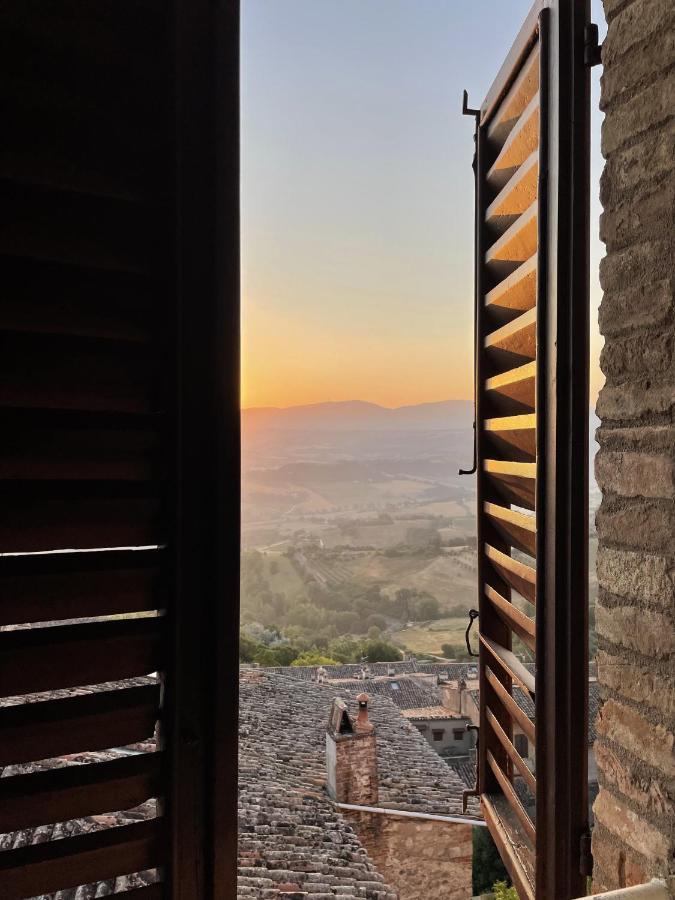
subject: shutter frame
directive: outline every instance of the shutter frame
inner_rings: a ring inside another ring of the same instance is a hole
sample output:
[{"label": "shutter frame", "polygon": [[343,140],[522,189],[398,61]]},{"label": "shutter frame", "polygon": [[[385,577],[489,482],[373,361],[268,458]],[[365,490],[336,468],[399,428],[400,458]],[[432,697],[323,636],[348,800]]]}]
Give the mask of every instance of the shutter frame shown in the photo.
[{"label": "shutter frame", "polygon": [[[587,0],[545,0],[533,6],[481,108],[476,134],[476,407],[478,574],[481,643],[479,664],[481,737],[478,754],[478,785],[485,817],[521,896],[547,900],[570,900],[586,891],[580,862],[580,839],[587,829],[588,539],[588,381],[589,76],[583,60],[584,29],[590,13]],[[523,767],[514,759],[513,724],[517,724],[535,746],[536,773],[521,780],[536,791],[536,829],[509,785]],[[515,688],[530,693],[517,667],[507,661],[513,634],[536,652],[535,725],[511,698]],[[532,182],[526,167],[538,164],[536,207],[508,206],[509,192]],[[530,238],[525,239],[526,216],[536,216],[536,302],[528,312],[526,280],[533,267]],[[518,594],[530,601],[536,617],[507,609]],[[539,84],[530,100],[532,57],[539,53]],[[499,118],[509,103],[520,112],[516,125]],[[493,162],[517,158],[517,168],[500,174]],[[532,154],[532,120],[539,115],[538,155]],[[535,558],[534,568],[513,558],[513,549]],[[495,216],[504,210],[521,217],[503,225]],[[511,323],[496,329],[498,312]],[[533,511],[528,515],[510,509],[514,505]]]}]

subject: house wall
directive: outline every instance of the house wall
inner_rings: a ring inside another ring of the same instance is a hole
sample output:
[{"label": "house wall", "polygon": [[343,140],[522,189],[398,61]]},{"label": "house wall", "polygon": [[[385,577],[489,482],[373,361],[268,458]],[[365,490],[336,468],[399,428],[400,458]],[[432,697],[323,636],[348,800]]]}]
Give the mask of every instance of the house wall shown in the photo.
[{"label": "house wall", "polygon": [[[421,733],[430,745],[436,752],[451,751],[461,755],[466,754],[475,745],[471,733],[465,731],[466,725],[470,720],[466,719],[455,718],[441,719],[415,719],[412,723]],[[433,731],[444,731],[442,740],[435,740]],[[462,731],[461,739],[455,739],[454,734],[455,730]]]},{"label": "house wall", "polygon": [[606,340],[601,362],[607,381],[597,404],[601,423],[595,473],[604,496],[597,516],[599,597],[597,610],[598,674],[604,697],[595,749],[601,791],[594,805],[594,891],[638,884],[653,876],[665,876],[675,893],[675,313],[674,308],[675,186],[675,3],[671,0],[603,0],[609,31],[603,47],[602,106],[605,112],[601,148],[606,161],[601,183],[601,235],[607,254],[601,265],[602,300],[599,325]]},{"label": "house wall", "polygon": [[466,900],[472,896],[472,825],[420,820],[386,814],[342,811],[356,830],[361,842],[387,883],[398,892],[399,900],[438,900]]}]

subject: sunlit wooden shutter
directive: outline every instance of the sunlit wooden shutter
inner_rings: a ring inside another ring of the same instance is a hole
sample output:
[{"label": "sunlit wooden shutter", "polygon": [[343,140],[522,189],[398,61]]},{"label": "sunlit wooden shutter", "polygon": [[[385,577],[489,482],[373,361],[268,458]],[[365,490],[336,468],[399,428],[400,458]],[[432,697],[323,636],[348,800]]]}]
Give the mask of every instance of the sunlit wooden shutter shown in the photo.
[{"label": "sunlit wooden shutter", "polygon": [[236,850],[236,666],[238,533],[238,231],[237,4],[151,0],[11,0],[0,9],[2,136],[0,163],[0,898],[14,900],[104,882],[81,896],[112,893],[151,898],[231,896]]},{"label": "sunlit wooden shutter", "polygon": [[[538,2],[528,16],[477,117],[477,473],[480,634],[480,702],[479,787],[484,815],[522,898],[565,900],[585,894],[581,846],[587,827],[586,751],[587,747],[588,222],[588,75],[584,63],[584,32],[589,16],[585,0]],[[536,748],[533,771],[515,748],[514,727]]]}]

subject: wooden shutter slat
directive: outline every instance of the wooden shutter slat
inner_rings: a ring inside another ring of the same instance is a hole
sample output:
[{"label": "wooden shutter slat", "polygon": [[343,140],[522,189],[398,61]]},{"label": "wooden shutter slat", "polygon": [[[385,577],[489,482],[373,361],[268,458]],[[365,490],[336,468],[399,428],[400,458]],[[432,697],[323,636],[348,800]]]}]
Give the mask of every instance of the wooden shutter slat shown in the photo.
[{"label": "wooden shutter slat", "polygon": [[501,618],[505,620],[510,628],[533,653],[536,649],[535,622],[518,609],[512,602],[508,601],[490,585],[485,585],[485,595],[490,601]]},{"label": "wooden shutter slat", "polygon": [[480,640],[489,651],[492,658],[510,679],[515,682],[528,694],[535,698],[535,679],[532,674],[515,655],[512,650],[504,648],[496,642],[480,634]]},{"label": "wooden shutter slat", "polygon": [[484,459],[483,469],[499,494],[511,503],[534,511],[536,498],[536,465],[532,463],[524,463],[490,459]]},{"label": "wooden shutter slat", "polygon": [[6,851],[0,853],[0,880],[5,900],[14,900],[78,886],[92,882],[154,868],[163,863],[165,856],[162,819],[148,821],[115,827],[83,835],[44,842]]},{"label": "wooden shutter slat", "polygon": [[503,793],[519,820],[530,840],[535,844],[535,830],[532,821],[520,801],[511,783],[501,769],[495,759],[492,753],[488,749],[487,754],[488,762],[502,789]]},{"label": "wooden shutter slat", "polygon": [[518,357],[533,359],[536,354],[536,326],[537,316],[536,307],[522,314],[507,324],[488,334],[485,338],[485,348],[489,351],[499,351]]},{"label": "wooden shutter slat", "polygon": [[486,543],[485,548],[486,556],[502,578],[514,589],[534,606],[536,602],[536,570],[531,567],[500,551]]},{"label": "wooden shutter slat", "polygon": [[152,617],[122,621],[116,620],[102,622],[19,630],[0,633],[0,690],[4,697],[109,682],[146,675],[161,669],[164,654],[163,647],[164,621],[162,617]]},{"label": "wooden shutter slat", "polygon": [[517,412],[534,409],[535,403],[536,377],[536,362],[531,362],[486,379],[485,384],[486,399],[493,412]]},{"label": "wooden shutter slat", "polygon": [[519,310],[523,312],[533,308],[536,303],[536,289],[537,257],[534,253],[529,259],[524,262],[512,273],[486,294],[485,299],[486,307],[496,310]]},{"label": "wooden shutter slat", "polygon": [[507,691],[499,680],[488,667],[486,670],[486,681],[495,692],[504,709],[510,718],[516,722],[532,743],[536,738],[536,733],[535,726],[529,718],[520,708],[509,692]]},{"label": "wooden shutter slat", "polygon": [[65,766],[59,768],[0,778],[0,832],[5,833],[88,816],[134,808],[151,798],[160,796],[162,788],[163,753],[145,753],[107,761]]},{"label": "wooden shutter slat", "polygon": [[[517,837],[509,827],[507,812],[510,808],[500,795],[492,795],[482,794],[481,799],[482,808],[486,822],[498,848],[501,857],[507,867],[518,894],[519,900],[536,900],[533,889],[534,879],[534,864],[532,848],[524,847],[522,841],[518,841]],[[530,857],[528,866],[525,860]]]},{"label": "wooden shutter slat", "polygon": [[486,711],[487,720],[502,746],[520,775],[525,781],[533,796],[536,796],[536,779],[502,728],[499,722],[492,711],[488,708]]},{"label": "wooden shutter slat", "polygon": [[25,482],[40,479],[68,481],[84,480],[137,481],[156,481],[162,473],[161,466],[162,435],[159,424],[150,417],[138,417],[124,428],[115,428],[111,424],[103,428],[96,422],[91,426],[85,421],[68,420],[67,416],[57,419],[37,413],[23,417],[19,427],[14,427],[13,416],[0,414],[0,426],[4,437],[0,451],[0,479],[19,479]]},{"label": "wooden shutter slat", "polygon": [[485,420],[485,428],[492,445],[500,456],[504,456],[515,461],[529,461],[534,459],[536,452],[536,414],[522,414],[521,415],[490,418]]},{"label": "wooden shutter slat", "polygon": [[47,409],[98,410],[115,412],[146,413],[158,410],[159,366],[153,354],[134,344],[75,337],[17,333],[10,335],[0,333],[0,407]]},{"label": "wooden shutter slat", "polygon": [[539,162],[538,151],[536,148],[516,171],[488,207],[486,213],[486,221],[491,228],[497,228],[501,230],[513,221],[513,217],[520,215],[526,211],[536,199],[537,193],[539,170]]},{"label": "wooden shutter slat", "polygon": [[138,612],[166,608],[167,594],[161,570],[163,550],[143,550],[45,554],[0,557],[0,626]]},{"label": "wooden shutter slat", "polygon": [[5,181],[3,188],[3,203],[0,209],[0,251],[27,259],[52,260],[85,265],[105,270],[117,270],[128,273],[150,274],[151,270],[153,219],[141,205],[135,204],[132,210],[128,210],[128,201],[74,192],[58,191],[36,185]]},{"label": "wooden shutter slat", "polygon": [[488,127],[487,136],[490,141],[503,142],[515,125],[526,107],[539,88],[540,48],[538,42],[529,54],[503,100],[492,116]]},{"label": "wooden shutter slat", "polygon": [[0,766],[26,763],[65,755],[85,750],[96,751],[137,743],[152,738],[159,715],[160,689],[159,684],[149,684],[70,697],[4,707],[0,707]]},{"label": "wooden shutter slat", "polygon": [[509,545],[528,553],[532,557],[536,556],[536,518],[489,501],[484,501],[483,510],[490,519],[493,525]]},{"label": "wooden shutter slat", "polygon": [[[509,273],[518,265],[523,263],[535,253],[537,248],[538,208],[538,204],[535,200],[489,248],[486,254],[485,261],[488,266],[495,264],[506,264],[510,267]],[[498,269],[495,265],[495,271],[504,272],[503,267]]]},{"label": "wooden shutter slat", "polygon": [[495,161],[486,175],[486,179],[490,184],[498,189],[507,181],[513,171],[524,162],[527,157],[538,147],[539,139],[540,96],[537,91],[521,114],[499,152]]}]

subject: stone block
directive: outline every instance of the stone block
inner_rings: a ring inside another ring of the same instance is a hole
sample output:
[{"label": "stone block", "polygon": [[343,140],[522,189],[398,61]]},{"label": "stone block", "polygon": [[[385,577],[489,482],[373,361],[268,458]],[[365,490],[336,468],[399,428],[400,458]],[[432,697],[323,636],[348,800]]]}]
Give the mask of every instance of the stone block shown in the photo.
[{"label": "stone block", "polygon": [[604,547],[600,547],[597,556],[597,573],[599,585],[610,593],[623,597],[627,597],[647,603],[651,602],[665,608],[670,608],[675,598],[675,573],[671,561],[664,557],[643,553]]},{"label": "stone block", "polygon": [[595,744],[594,750],[597,763],[603,774],[603,783],[622,794],[651,816],[673,816],[675,812],[675,804],[672,792],[672,785],[654,778],[651,773],[640,773],[632,762],[626,762],[617,752],[599,739]]},{"label": "stone block", "polygon": [[[626,806],[615,796],[604,788],[599,794],[594,805],[594,813],[597,821],[629,847],[649,860],[665,860],[668,856],[671,848],[669,838],[650,823]],[[602,865],[603,871],[607,872],[606,865]]]},{"label": "stone block", "polygon": [[614,451],[600,449],[595,458],[595,470],[597,482],[603,491],[609,491],[627,497],[665,498],[670,499],[675,498],[675,459],[665,454],[654,454],[635,452]]},{"label": "stone block", "polygon": [[601,369],[611,383],[641,377],[664,378],[668,376],[673,366],[673,337],[668,330],[655,333],[643,331],[624,338],[608,339],[603,347],[600,358]]},{"label": "stone block", "polygon": [[603,543],[630,545],[631,549],[666,555],[673,552],[673,540],[672,536],[675,532],[675,507],[672,503],[653,500],[622,500],[618,498],[605,496],[599,509],[596,514],[596,525],[598,536]]},{"label": "stone block", "polygon": [[600,261],[600,281],[603,291],[624,290],[638,284],[645,286],[663,279],[672,277],[672,239],[665,238],[646,240],[619,251],[612,252]]},{"label": "stone block", "polygon": [[[640,56],[656,57],[658,52],[655,45],[660,35],[667,31],[673,19],[673,5],[671,0],[637,0],[610,17],[606,36],[603,42],[603,68],[626,72],[626,80],[630,79],[630,64]],[[647,51],[638,52],[636,46],[651,38]],[[632,47],[636,51],[623,58]]]},{"label": "stone block", "polygon": [[647,656],[653,655],[659,659],[675,652],[675,628],[670,612],[662,613],[650,609],[648,612],[636,606],[628,606],[608,607],[598,604],[596,611],[596,625],[597,633],[615,645],[629,648]]},{"label": "stone block", "polygon": [[[671,13],[669,21],[665,21],[663,27],[650,35],[648,46],[637,52],[623,57],[618,65],[607,64],[607,61],[617,43],[610,39],[603,47],[604,70],[601,80],[601,93],[600,108],[606,111],[613,102],[621,103],[629,92],[646,85],[648,81],[659,77],[661,72],[671,64],[675,53],[675,29],[673,25],[675,18]],[[608,32],[612,33],[612,25]]]},{"label": "stone block", "polygon": [[600,199],[603,206],[608,206],[617,199],[633,192],[640,184],[649,190],[656,181],[664,179],[675,169],[675,118],[659,127],[647,132],[641,140],[624,147],[610,155],[601,176],[600,187]]},{"label": "stone block", "polygon": [[664,122],[671,117],[675,103],[675,70],[671,70],[635,94],[629,100],[613,109],[613,115],[605,117],[602,127],[601,142],[602,153],[606,157],[630,140],[640,134]]},{"label": "stone block", "polygon": [[593,891],[617,889],[644,883],[649,880],[646,870],[645,861],[627,847],[619,842],[608,830],[601,826],[597,826],[593,831],[592,845],[594,861],[602,871],[602,880],[597,879],[594,870],[593,885]]},{"label": "stone block", "polygon": [[675,720],[675,683],[671,675],[652,670],[647,661],[641,664],[600,649],[597,654],[598,677],[602,684],[632,701],[652,710],[670,721]]},{"label": "stone block", "polygon": [[625,749],[637,759],[657,768],[662,772],[665,778],[675,778],[675,734],[664,725],[655,725],[631,707],[610,698],[604,704],[599,714],[596,726],[598,735],[612,741]]},{"label": "stone block", "polygon": [[644,241],[646,237],[663,235],[664,222],[675,222],[675,185],[672,183],[656,184],[651,192],[641,191],[635,195],[607,204],[600,218],[600,238],[605,244],[609,252],[623,248],[636,241]]},{"label": "stone block", "polygon": [[625,382],[618,384],[605,384],[600,392],[596,408],[597,413],[603,420],[616,421],[637,421],[644,417],[669,415],[675,406],[675,381],[669,379],[663,383],[654,383],[650,377],[632,382]]},{"label": "stone block", "polygon": [[675,293],[670,279],[663,280],[647,285],[639,284],[624,291],[614,290],[604,295],[599,310],[599,324],[601,334],[608,338],[644,328],[657,326],[670,314],[675,304]]}]

